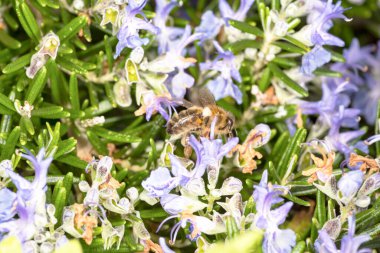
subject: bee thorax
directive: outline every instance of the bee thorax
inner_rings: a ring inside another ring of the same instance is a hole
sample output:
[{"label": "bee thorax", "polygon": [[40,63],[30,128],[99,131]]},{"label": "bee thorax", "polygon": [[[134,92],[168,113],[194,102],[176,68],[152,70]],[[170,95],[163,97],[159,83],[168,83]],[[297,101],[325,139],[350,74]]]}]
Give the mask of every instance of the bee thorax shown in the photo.
[{"label": "bee thorax", "polygon": [[212,116],[212,112],[210,108],[209,107],[205,107],[204,109],[203,107],[202,116],[204,117],[208,117]]}]

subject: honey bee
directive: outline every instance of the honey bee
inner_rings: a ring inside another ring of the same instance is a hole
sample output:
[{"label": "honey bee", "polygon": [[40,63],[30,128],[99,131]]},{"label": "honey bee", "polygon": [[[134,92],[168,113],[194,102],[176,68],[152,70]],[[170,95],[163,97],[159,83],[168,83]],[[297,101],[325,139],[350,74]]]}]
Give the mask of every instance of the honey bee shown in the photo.
[{"label": "honey bee", "polygon": [[[167,125],[167,132],[172,135],[172,139],[178,139],[182,137],[182,145],[187,146],[187,142],[190,134],[194,133],[200,136],[208,137],[211,131],[212,130],[215,135],[226,135],[233,136],[234,119],[233,115],[229,112],[216,105],[214,97],[207,88],[195,89],[195,92],[190,94],[190,102],[186,100],[183,101],[183,105],[186,109],[173,116],[169,121]],[[212,124],[214,120],[216,121],[214,129],[211,129]]]}]

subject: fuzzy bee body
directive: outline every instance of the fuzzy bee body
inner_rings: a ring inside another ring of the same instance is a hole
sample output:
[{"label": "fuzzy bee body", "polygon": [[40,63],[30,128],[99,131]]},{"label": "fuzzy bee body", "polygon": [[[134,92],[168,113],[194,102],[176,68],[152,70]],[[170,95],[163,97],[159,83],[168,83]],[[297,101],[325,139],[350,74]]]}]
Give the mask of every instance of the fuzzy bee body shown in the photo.
[{"label": "fuzzy bee body", "polygon": [[215,135],[226,134],[231,134],[234,123],[234,117],[228,112],[216,105],[214,98],[208,89],[200,89],[197,94],[198,95],[196,105],[189,102],[186,102],[188,108],[173,116],[169,121],[167,127],[167,132],[172,135],[175,139],[188,136],[190,134],[194,133],[201,136],[208,136],[211,130],[211,125],[216,118],[215,126],[213,130]]}]

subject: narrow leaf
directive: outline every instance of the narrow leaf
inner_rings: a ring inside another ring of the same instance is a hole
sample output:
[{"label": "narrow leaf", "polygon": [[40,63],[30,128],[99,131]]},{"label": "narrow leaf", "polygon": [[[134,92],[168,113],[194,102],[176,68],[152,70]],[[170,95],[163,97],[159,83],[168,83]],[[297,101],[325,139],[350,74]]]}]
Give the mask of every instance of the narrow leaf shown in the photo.
[{"label": "narrow leaf", "polygon": [[281,80],[284,84],[302,96],[306,97],[307,95],[308,97],[308,92],[302,87],[294,81],[287,75],[275,64],[271,62],[271,63],[268,64],[268,66],[273,74],[275,76]]},{"label": "narrow leaf", "polygon": [[47,69],[44,67],[42,67],[37,73],[32,82],[27,93],[26,97],[26,101],[27,101],[31,104],[33,104],[38,96],[40,96],[43,89],[46,83],[47,79]]}]

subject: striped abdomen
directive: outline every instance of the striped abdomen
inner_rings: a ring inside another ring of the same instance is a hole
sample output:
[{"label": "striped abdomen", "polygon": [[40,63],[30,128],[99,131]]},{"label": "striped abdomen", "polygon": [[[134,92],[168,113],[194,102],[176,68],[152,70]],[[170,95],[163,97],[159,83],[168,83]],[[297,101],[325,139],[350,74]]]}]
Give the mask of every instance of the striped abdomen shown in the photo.
[{"label": "striped abdomen", "polygon": [[180,112],[179,113],[179,114],[173,116],[169,121],[167,127],[167,131],[169,134],[176,135],[180,135],[191,132],[197,132],[201,130],[202,128],[203,119],[202,112],[202,108],[198,107],[192,107],[188,109]]}]

